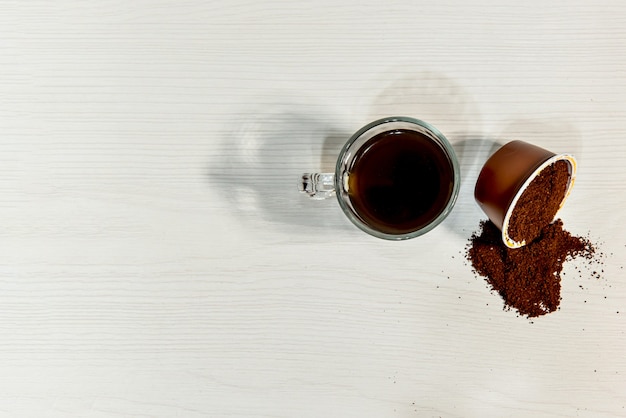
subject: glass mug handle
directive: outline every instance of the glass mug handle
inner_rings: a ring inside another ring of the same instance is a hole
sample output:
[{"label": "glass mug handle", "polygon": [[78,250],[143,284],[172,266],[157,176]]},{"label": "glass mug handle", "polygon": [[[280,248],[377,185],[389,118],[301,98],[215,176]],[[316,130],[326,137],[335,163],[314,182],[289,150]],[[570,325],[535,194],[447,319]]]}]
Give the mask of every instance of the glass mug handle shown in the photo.
[{"label": "glass mug handle", "polygon": [[303,173],[299,183],[299,191],[302,193],[306,193],[311,199],[318,200],[323,200],[335,196],[335,175],[332,173]]}]

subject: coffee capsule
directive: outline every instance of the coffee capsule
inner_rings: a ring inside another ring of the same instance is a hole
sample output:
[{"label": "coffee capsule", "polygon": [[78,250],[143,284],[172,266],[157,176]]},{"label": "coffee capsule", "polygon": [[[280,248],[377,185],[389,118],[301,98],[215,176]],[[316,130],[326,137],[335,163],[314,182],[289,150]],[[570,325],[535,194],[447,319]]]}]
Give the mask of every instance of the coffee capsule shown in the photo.
[{"label": "coffee capsule", "polygon": [[[557,154],[526,142],[516,140],[506,144],[496,151],[485,163],[478,177],[474,193],[475,199],[488,218],[502,231],[502,239],[505,245],[510,248],[520,248],[536,237],[512,237],[509,230],[511,219],[522,196],[529,186],[547,167],[551,167],[558,161],[565,161],[567,165],[567,177],[565,186],[561,193],[546,198],[559,199],[557,211],[561,208],[569,195],[574,184],[577,165],[575,158],[568,154]],[[546,225],[538,225],[538,230]],[[538,220],[543,218],[537,215]],[[554,217],[547,222],[552,221]]]}]

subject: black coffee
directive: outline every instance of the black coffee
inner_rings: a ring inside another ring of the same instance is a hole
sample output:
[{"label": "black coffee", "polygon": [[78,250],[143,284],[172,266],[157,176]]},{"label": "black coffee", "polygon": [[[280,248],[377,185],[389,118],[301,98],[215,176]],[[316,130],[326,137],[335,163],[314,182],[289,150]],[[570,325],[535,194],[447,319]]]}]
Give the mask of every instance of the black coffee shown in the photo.
[{"label": "black coffee", "polygon": [[349,171],[349,196],[354,209],[366,224],[379,231],[390,234],[403,234],[415,231],[429,224],[443,211],[453,192],[454,174],[452,164],[441,146],[423,134],[411,130],[397,129],[376,135],[360,148]]}]

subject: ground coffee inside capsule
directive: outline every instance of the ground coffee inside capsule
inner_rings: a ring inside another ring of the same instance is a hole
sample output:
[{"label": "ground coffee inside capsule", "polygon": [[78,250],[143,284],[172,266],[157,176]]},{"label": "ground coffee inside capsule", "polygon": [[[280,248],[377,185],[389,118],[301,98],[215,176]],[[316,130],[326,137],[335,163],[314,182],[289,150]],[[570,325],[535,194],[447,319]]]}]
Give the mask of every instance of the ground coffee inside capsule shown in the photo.
[{"label": "ground coffee inside capsule", "polygon": [[505,246],[501,238],[501,232],[491,221],[484,221],[480,223],[481,230],[471,236],[467,252],[467,257],[476,272],[484,277],[493,290],[501,296],[507,309],[516,309],[521,316],[535,317],[555,311],[560,304],[561,274],[564,263],[568,260],[578,257],[593,259],[596,249],[588,239],[571,235],[568,231],[564,230],[562,220],[557,221],[542,228],[537,238],[525,246],[517,249],[512,249]]},{"label": "ground coffee inside capsule", "polygon": [[546,167],[531,181],[518,200],[510,217],[508,228],[508,234],[511,239],[518,242],[524,241],[529,242],[535,239],[540,233],[543,227],[552,222],[564,199],[569,181],[569,162],[559,160]]}]

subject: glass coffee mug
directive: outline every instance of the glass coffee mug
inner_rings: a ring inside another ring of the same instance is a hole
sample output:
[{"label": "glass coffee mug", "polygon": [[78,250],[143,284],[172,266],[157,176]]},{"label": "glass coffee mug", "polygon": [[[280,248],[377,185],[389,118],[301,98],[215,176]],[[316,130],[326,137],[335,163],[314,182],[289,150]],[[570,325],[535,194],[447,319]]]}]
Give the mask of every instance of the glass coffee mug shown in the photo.
[{"label": "glass coffee mug", "polygon": [[447,217],[456,202],[460,186],[460,169],[454,150],[443,134],[433,126],[423,121],[407,117],[389,117],[372,122],[355,133],[342,148],[336,163],[335,173],[303,173],[299,186],[300,191],[315,199],[325,199],[335,195],[343,211],[353,224],[362,230],[376,237],[391,240],[402,240],[416,237],[431,231]]}]

